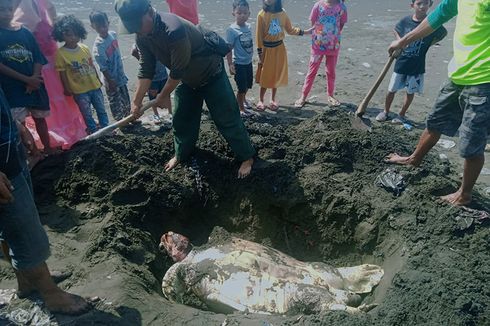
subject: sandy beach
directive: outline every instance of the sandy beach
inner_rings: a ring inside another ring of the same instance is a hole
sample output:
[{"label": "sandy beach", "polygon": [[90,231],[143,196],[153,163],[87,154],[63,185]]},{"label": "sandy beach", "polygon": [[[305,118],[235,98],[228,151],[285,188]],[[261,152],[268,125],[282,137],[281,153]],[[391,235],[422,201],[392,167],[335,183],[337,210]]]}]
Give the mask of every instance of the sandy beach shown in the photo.
[{"label": "sandy beach", "polygon": [[[416,127],[409,131],[388,122],[381,124],[373,120],[384,104],[389,74],[371,102],[367,114],[373,125],[372,132],[351,129],[352,112],[364,96],[388,59],[387,48],[393,37],[392,29],[398,20],[411,13],[407,0],[348,1],[349,21],[345,28],[337,72],[337,98],[343,103],[338,109],[326,106],[325,77],[323,71],[317,78],[307,105],[301,111],[292,107],[301,90],[309,59],[310,37],[286,37],[289,62],[289,86],[278,90],[280,110],[276,113],[269,112],[244,120],[259,157],[251,176],[243,181],[235,179],[238,163],[205,111],[203,115],[200,137],[192,166],[184,165],[169,173],[163,173],[163,164],[174,154],[170,125],[155,126],[145,117],[143,127],[127,129],[122,134],[78,144],[71,150],[42,161],[32,171],[36,199],[42,222],[50,238],[52,255],[47,262],[52,269],[71,271],[73,275],[59,285],[63,288],[80,295],[101,298],[92,311],[79,317],[49,315],[36,298],[11,300],[9,304],[0,305],[0,325],[256,325],[490,325],[490,218],[490,162],[486,164],[476,186],[475,200],[469,211],[439,202],[437,197],[455,191],[460,183],[463,161],[458,155],[458,138],[443,138],[455,142],[455,146],[447,149],[437,145],[420,168],[395,167],[405,180],[406,188],[399,197],[376,185],[376,177],[390,166],[382,162],[388,152],[411,153],[424,126],[424,122],[447,75],[447,66],[452,54],[453,21],[446,25],[448,37],[429,50],[424,95],[416,97],[407,114]],[[169,229],[186,234],[195,245],[203,245],[216,225],[222,227],[235,236],[271,246],[303,261],[322,261],[337,267],[368,263],[381,265],[385,274],[379,286],[370,294],[363,297],[363,303],[378,305],[368,313],[353,315],[342,312],[312,314],[306,309],[287,316],[260,315],[247,313],[217,314],[194,302],[172,303],[163,298],[161,280],[172,263],[169,257],[158,250],[159,237]],[[202,0],[199,5],[202,23],[222,34],[233,20],[230,0]],[[95,35],[87,22],[91,9],[107,10],[115,30],[118,23],[110,1],[57,1],[59,14],[74,13],[85,22],[90,33],[85,43],[91,46]],[[295,26],[308,27],[308,16],[314,0],[284,0],[283,4]],[[138,64],[129,54],[134,36],[122,35],[120,41],[131,90],[135,87]],[[6,292],[15,289],[15,277],[9,265],[2,259],[0,266],[0,299],[10,299]],[[253,26],[262,1],[250,1],[252,13],[250,22]],[[394,101],[393,111],[398,113],[403,97],[400,93]],[[248,97],[255,102],[259,96],[256,85]],[[166,5],[161,1],[153,3],[159,10],[166,11]]]}]

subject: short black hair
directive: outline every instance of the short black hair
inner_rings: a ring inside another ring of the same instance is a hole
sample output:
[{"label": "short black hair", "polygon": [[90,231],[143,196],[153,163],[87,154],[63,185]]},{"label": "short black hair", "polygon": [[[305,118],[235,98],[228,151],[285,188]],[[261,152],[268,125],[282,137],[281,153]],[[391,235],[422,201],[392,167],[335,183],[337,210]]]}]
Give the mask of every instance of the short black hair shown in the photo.
[{"label": "short black hair", "polygon": [[[433,2],[433,0],[429,0],[429,5],[432,6]],[[412,6],[414,4],[416,0],[411,0]]]},{"label": "short black hair", "polygon": [[95,10],[91,12],[89,16],[90,23],[93,25],[101,25],[105,23],[109,23],[109,21],[108,17],[106,13],[101,11],[95,11]]},{"label": "short black hair", "polygon": [[247,1],[245,0],[234,0],[233,3],[233,10],[234,10],[239,7],[247,7],[245,8],[249,9],[249,5]]},{"label": "short black hair", "polygon": [[66,15],[56,20],[55,25],[54,23],[52,35],[55,40],[59,42],[63,42],[64,40],[63,34],[68,31],[72,31],[72,32],[83,40],[87,37],[87,32],[82,21],[81,21],[71,14],[72,15]]},{"label": "short black hair", "polygon": [[263,3],[263,9],[265,12],[269,12],[276,13],[283,11],[282,2],[282,0],[276,0],[275,4],[273,6],[265,5],[267,4]]}]

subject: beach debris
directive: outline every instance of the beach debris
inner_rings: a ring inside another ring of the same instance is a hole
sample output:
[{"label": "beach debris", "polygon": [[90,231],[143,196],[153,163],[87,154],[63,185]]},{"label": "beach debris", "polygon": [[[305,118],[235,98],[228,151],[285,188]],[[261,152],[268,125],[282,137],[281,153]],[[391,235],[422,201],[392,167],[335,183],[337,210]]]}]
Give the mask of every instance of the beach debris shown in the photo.
[{"label": "beach debris", "polygon": [[10,304],[11,300],[14,299],[16,292],[16,290],[14,289],[0,289],[0,307]]},{"label": "beach debris", "polygon": [[369,63],[365,62],[363,62],[362,65],[366,68],[370,68],[371,66]]},{"label": "beach debris", "polygon": [[446,162],[450,160],[449,159],[447,155],[442,153],[438,155],[440,156],[439,157],[441,160]]},{"label": "beach debris", "polygon": [[487,194],[485,195],[490,196],[490,187],[488,187],[483,190],[484,194]]},{"label": "beach debris", "polygon": [[204,188],[202,180],[202,174],[201,174],[199,165],[195,157],[191,157],[191,163],[189,168],[192,172],[194,175],[197,190],[200,198],[202,199],[203,197],[203,192]]},{"label": "beach debris", "polygon": [[304,76],[306,74],[303,72],[297,71],[297,74],[301,76]]},{"label": "beach debris", "polygon": [[9,312],[0,314],[0,317],[5,319],[14,325],[29,325],[44,326],[57,325],[56,321],[51,321],[51,315],[43,310],[37,305],[33,305],[31,309],[28,310],[21,308],[16,309]]},{"label": "beach debris", "polygon": [[391,192],[396,196],[400,196],[403,191],[404,191],[406,187],[406,183],[404,179],[404,176],[399,173],[396,169],[388,168],[376,177],[375,184],[376,185],[385,189]]},{"label": "beach debris", "polygon": [[411,123],[406,122],[402,124],[402,128],[408,131],[411,131],[413,129],[413,125],[409,124]]},{"label": "beach debris", "polygon": [[463,231],[468,229],[474,224],[480,224],[484,221],[490,219],[490,213],[486,211],[469,208],[463,206],[459,215],[454,218],[458,226],[459,230]]},{"label": "beach debris", "polygon": [[440,139],[437,143],[438,146],[444,149],[448,150],[453,148],[457,145],[456,144],[454,141],[445,139]]},{"label": "beach debris", "polygon": [[483,175],[490,175],[490,169],[486,168],[484,168],[482,169],[480,174]]}]

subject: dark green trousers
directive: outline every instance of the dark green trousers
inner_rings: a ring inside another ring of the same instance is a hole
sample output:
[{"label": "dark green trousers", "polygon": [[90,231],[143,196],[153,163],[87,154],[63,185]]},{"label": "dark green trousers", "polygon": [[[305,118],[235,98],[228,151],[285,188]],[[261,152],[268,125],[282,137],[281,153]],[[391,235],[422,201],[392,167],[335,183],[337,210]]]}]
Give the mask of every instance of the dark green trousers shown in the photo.
[{"label": "dark green trousers", "polygon": [[210,112],[211,117],[220,133],[227,141],[239,161],[244,161],[250,159],[255,155],[255,151],[252,145],[247,131],[240,116],[238,104],[229,80],[224,71],[220,76],[208,84],[202,87],[194,89],[182,83],[176,88],[174,97],[175,103],[173,113],[173,128],[175,152],[178,161],[186,160],[192,153],[198,140],[203,102],[205,102]]}]

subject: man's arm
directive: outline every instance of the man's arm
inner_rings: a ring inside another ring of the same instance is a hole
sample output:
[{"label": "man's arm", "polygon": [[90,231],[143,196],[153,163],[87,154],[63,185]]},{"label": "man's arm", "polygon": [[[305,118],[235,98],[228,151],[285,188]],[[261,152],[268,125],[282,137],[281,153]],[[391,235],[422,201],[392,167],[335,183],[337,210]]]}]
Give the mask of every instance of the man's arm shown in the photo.
[{"label": "man's arm", "polygon": [[137,118],[141,117],[142,113],[140,111],[142,104],[143,100],[151,85],[152,81],[151,79],[145,78],[140,78],[137,83],[136,91],[131,105],[131,113]]}]

